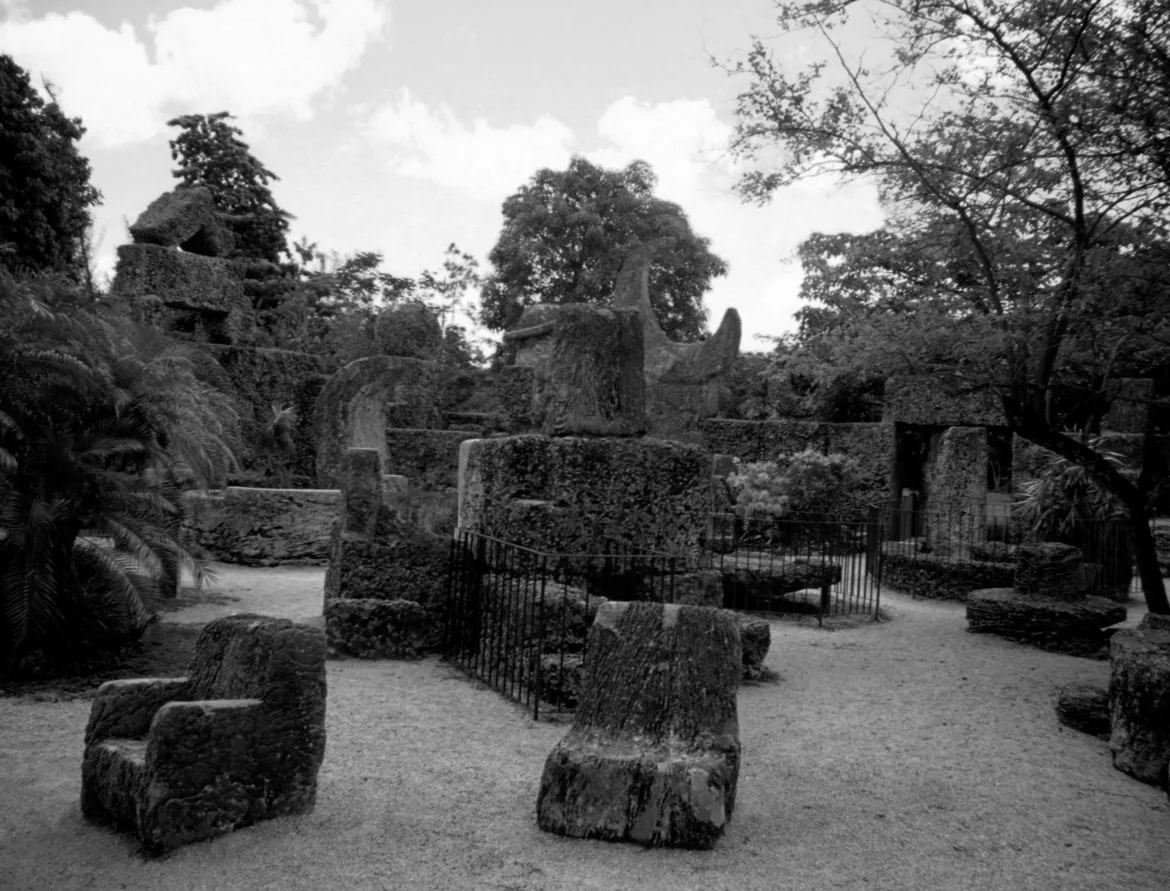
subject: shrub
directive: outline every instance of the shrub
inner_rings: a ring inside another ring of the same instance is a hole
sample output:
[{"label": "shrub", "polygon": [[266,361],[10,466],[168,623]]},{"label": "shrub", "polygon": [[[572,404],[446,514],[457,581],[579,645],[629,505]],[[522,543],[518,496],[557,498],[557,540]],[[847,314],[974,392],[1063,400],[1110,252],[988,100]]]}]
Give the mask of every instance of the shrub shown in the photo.
[{"label": "shrub", "polygon": [[806,449],[774,462],[737,463],[736,469],[727,479],[738,507],[749,513],[757,512],[774,515],[789,513],[813,513],[834,516],[847,511],[860,476],[860,467],[854,458],[838,453],[825,455],[813,449]]}]

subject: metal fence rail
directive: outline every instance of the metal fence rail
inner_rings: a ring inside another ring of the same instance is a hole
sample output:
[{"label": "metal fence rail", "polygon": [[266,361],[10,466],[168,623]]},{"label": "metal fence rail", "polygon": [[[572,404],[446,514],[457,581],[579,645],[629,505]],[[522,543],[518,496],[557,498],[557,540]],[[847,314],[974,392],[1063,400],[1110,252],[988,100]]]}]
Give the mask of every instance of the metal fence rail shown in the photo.
[{"label": "metal fence rail", "polygon": [[600,554],[558,554],[544,552],[459,528],[452,538],[445,632],[445,659],[500,693],[526,707],[537,720],[542,712],[571,710],[576,704],[587,633],[600,603],[607,599],[673,602],[677,558],[672,555],[634,552],[615,545]]}]

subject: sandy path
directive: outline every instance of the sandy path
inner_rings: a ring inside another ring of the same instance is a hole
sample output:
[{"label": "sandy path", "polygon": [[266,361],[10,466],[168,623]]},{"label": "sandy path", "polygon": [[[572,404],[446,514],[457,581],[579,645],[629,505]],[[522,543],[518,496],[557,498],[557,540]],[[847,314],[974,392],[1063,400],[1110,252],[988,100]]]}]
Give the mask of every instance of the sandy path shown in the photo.
[{"label": "sandy path", "polygon": [[[1170,885],[1170,807],[1165,794],[1113,770],[1106,744],[1059,727],[1051,708],[1055,689],[1071,681],[1105,683],[1108,664],[1057,656],[966,632],[962,606],[885,596],[893,622],[833,632],[775,622],[769,665],[782,675],[778,682],[742,688],[739,703],[744,756],[735,815],[722,841],[710,852],[653,850],[548,836],[534,826],[534,803],[544,758],[566,728],[529,720],[520,710],[439,662],[330,662],[327,753],[314,814],[264,823],[157,861],[140,860],[128,839],[82,822],[77,805],[81,743],[89,703],[0,699],[0,888],[7,889],[491,889],[831,889],[1164,889]],[[258,570],[221,611],[257,608],[252,598],[283,596],[285,605],[311,603],[310,572],[279,570]],[[258,593],[266,575],[281,580],[279,592]],[[220,587],[237,584],[232,569]]]}]

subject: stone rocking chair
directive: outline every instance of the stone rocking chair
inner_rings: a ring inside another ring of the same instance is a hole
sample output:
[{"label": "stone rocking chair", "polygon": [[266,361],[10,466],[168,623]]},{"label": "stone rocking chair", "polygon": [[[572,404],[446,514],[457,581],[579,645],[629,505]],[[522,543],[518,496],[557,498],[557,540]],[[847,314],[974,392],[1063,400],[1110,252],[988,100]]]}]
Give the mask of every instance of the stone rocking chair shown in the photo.
[{"label": "stone rocking chair", "polygon": [[81,805],[85,817],[114,823],[137,834],[146,850],[157,853],[228,832],[262,819],[310,811],[315,803],[317,774],[325,751],[326,647],[323,631],[286,620],[242,613],[213,621],[201,632],[188,678],[116,680],[101,685],[93,704],[85,737]]}]

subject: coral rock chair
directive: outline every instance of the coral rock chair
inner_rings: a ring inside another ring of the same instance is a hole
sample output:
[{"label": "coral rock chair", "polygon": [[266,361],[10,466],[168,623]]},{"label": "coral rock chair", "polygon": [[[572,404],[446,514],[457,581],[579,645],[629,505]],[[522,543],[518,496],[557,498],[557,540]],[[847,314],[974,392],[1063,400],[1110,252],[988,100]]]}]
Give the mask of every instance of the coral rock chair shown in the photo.
[{"label": "coral rock chair", "polygon": [[286,620],[242,613],[208,623],[198,640],[191,672],[186,678],[117,680],[102,684],[93,703],[86,733],[82,775],[82,812],[89,818],[111,822],[136,833],[148,851],[159,852],[225,833],[265,818],[310,811],[315,804],[316,778],[325,751],[326,645],[323,631]]}]

